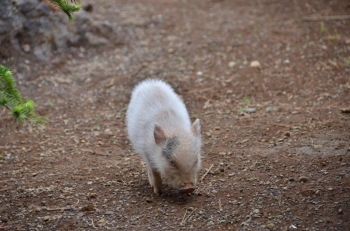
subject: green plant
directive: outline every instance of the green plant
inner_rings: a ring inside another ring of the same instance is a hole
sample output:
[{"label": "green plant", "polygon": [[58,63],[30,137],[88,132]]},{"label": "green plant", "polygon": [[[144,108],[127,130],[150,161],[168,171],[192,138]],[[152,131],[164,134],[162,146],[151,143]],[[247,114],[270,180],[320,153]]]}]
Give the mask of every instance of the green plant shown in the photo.
[{"label": "green plant", "polygon": [[50,0],[50,2],[51,2],[63,11],[68,16],[69,20],[73,20],[74,18],[73,13],[80,10],[81,8],[80,3],[82,2],[79,0],[70,0],[70,2],[75,3],[73,4],[68,3],[68,1],[64,0]]},{"label": "green plant", "polygon": [[45,119],[37,115],[34,110],[35,104],[33,100],[29,99],[24,99],[18,89],[16,89],[16,84],[11,72],[10,69],[4,66],[0,65],[0,107],[4,107],[10,110],[12,114],[18,121],[22,122],[29,118],[34,119],[34,122],[41,123],[45,121]]},{"label": "green plant", "polygon": [[247,107],[250,103],[250,99],[248,97],[244,97],[243,100],[243,102],[244,106],[240,108],[239,108],[237,112],[240,114],[243,114],[245,111]]},{"label": "green plant", "polygon": [[346,58],[344,58],[344,62],[349,66],[350,66],[350,57]]},{"label": "green plant", "polygon": [[250,104],[250,99],[248,97],[244,97],[243,102],[244,100],[244,103],[246,106]]},{"label": "green plant", "polygon": [[326,28],[324,23],[322,22],[321,21],[320,28],[321,33],[325,33],[326,32]]}]

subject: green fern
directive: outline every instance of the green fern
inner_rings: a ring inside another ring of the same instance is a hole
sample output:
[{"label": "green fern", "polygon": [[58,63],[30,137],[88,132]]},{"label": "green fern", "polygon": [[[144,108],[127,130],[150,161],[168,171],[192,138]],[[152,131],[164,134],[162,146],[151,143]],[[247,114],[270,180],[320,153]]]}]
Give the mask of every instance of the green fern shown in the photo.
[{"label": "green fern", "polygon": [[63,0],[50,0],[50,2],[51,2],[59,8],[65,13],[66,13],[70,21],[74,19],[73,13],[80,10],[81,8],[80,3],[82,2],[79,0],[71,0],[72,3],[74,2],[74,4],[71,4],[67,2],[69,1]]},{"label": "green fern", "polygon": [[10,110],[12,114],[18,121],[22,122],[28,119],[33,119],[36,121],[44,121],[44,119],[37,115],[34,110],[36,104],[32,100],[28,99],[27,100],[23,99],[22,95],[16,88],[16,84],[11,72],[10,69],[4,66],[0,65],[0,107],[3,106]]}]

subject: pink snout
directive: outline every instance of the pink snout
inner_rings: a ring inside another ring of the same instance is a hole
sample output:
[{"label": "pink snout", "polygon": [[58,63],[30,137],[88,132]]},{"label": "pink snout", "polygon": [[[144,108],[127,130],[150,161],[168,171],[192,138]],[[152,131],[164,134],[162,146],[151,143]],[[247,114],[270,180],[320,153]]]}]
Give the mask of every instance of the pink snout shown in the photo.
[{"label": "pink snout", "polygon": [[194,185],[191,183],[187,184],[184,185],[186,186],[181,187],[179,191],[181,192],[179,193],[185,194],[193,192],[195,189]]}]

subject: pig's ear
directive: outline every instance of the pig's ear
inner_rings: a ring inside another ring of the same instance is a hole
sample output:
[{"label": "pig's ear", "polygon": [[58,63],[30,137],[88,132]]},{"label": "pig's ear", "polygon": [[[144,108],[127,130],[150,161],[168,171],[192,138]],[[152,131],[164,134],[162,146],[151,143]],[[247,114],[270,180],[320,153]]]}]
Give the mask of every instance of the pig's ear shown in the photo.
[{"label": "pig's ear", "polygon": [[196,119],[192,125],[192,131],[194,135],[198,137],[199,136],[200,136],[201,129],[200,120],[198,119]]},{"label": "pig's ear", "polygon": [[158,146],[159,145],[165,142],[167,138],[167,137],[164,131],[160,126],[156,124],[154,128],[154,136],[155,142]]}]

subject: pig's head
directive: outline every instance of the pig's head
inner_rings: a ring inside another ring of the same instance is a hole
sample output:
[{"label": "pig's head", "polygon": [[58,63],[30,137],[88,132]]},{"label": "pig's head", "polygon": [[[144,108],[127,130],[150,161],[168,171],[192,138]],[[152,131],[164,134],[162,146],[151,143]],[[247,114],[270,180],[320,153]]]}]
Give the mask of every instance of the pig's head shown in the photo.
[{"label": "pig's head", "polygon": [[193,124],[190,131],[180,131],[174,132],[174,135],[167,135],[163,129],[159,125],[155,125],[154,132],[155,143],[161,147],[161,157],[162,161],[157,162],[157,168],[160,173],[167,181],[169,185],[180,190],[180,193],[189,193],[195,190],[195,186],[197,181],[197,172],[199,171],[201,164],[201,156],[200,152],[201,146],[200,123],[198,118]]}]

